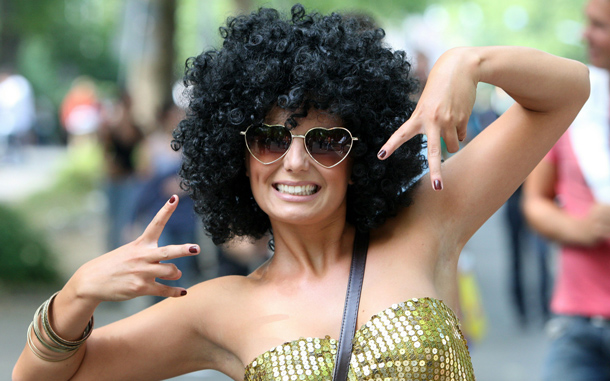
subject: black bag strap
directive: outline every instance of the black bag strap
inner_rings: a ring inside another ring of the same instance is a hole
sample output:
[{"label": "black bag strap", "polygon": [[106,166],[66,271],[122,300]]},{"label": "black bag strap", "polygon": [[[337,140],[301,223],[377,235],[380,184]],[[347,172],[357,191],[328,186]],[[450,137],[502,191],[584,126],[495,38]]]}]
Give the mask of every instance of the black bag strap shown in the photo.
[{"label": "black bag strap", "polygon": [[347,290],[340,337],[339,338],[333,378],[334,381],[343,381],[348,379],[349,364],[357,321],[358,312],[367,254],[369,239],[369,234],[356,232],[353,251],[349,280]]}]

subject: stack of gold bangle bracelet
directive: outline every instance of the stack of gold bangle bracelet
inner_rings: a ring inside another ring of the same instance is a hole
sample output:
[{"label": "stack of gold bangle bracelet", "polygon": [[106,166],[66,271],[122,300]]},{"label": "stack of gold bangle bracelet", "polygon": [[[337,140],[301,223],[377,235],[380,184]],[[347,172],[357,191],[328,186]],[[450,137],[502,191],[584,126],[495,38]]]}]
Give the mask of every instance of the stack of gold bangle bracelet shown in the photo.
[{"label": "stack of gold bangle bracelet", "polygon": [[[39,358],[45,361],[54,362],[63,361],[73,356],[76,352],[88,338],[93,330],[94,320],[92,316],[83,334],[82,338],[76,341],[65,340],[57,335],[53,330],[49,321],[49,307],[58,292],[56,292],[38,308],[30,325],[27,332],[27,343],[33,353]],[[38,348],[35,344],[32,337],[32,330],[37,339],[48,351],[44,351]],[[41,324],[48,339],[48,341],[41,333]]]}]

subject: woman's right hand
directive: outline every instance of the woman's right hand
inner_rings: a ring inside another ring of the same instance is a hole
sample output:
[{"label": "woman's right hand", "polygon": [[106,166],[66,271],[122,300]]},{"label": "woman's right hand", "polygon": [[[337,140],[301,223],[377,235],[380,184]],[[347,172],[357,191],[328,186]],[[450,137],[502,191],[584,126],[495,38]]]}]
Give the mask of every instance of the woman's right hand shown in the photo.
[{"label": "woman's right hand", "polygon": [[[185,289],[163,285],[155,281],[156,278],[171,280],[176,280],[182,275],[179,269],[172,263],[159,263],[161,261],[199,253],[199,246],[192,244],[177,245],[158,247],[158,240],[167,222],[178,204],[178,196],[174,195],[157,214],[141,236],[134,241],[89,262],[80,267],[55,298],[48,311],[49,319],[55,333],[66,340],[77,340],[81,337],[97,306],[104,301],[122,301],[145,295],[176,297],[187,294]],[[13,379],[39,379],[41,374],[45,374],[45,379],[54,380],[62,380],[71,379],[81,366],[84,356],[85,350],[81,349],[73,356],[62,361],[60,368],[36,357],[27,344],[15,367],[13,374]],[[34,343],[42,352],[46,350],[35,336]]]},{"label": "woman's right hand", "polygon": [[156,282],[155,278],[167,280],[178,280],[183,273],[172,263],[160,263],[164,261],[185,256],[198,254],[200,250],[198,246],[193,244],[174,245],[158,247],[158,240],[167,222],[176,208],[179,196],[173,195],[161,209],[147,227],[142,235],[132,242],[88,262],[77,270],[66,286],[72,288],[78,297],[94,303],[105,301],[123,301],[146,295],[169,297],[177,297],[187,295],[184,288],[167,286]]}]

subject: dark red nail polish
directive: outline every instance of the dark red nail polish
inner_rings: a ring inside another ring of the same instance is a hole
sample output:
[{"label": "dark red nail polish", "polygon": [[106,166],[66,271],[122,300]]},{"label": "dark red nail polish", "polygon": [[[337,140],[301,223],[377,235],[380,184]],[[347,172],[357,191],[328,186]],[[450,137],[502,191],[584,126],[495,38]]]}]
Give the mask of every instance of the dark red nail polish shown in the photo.
[{"label": "dark red nail polish", "polygon": [[438,191],[442,190],[442,185],[441,181],[437,179],[438,180],[434,180],[433,186],[434,184],[434,190]]},{"label": "dark red nail polish", "polygon": [[189,252],[192,253],[197,253],[198,251],[198,250],[197,246],[193,246],[189,247]]},{"label": "dark red nail polish", "polygon": [[382,159],[385,158],[385,157],[387,153],[383,148],[382,150],[380,150],[377,156]]},{"label": "dark red nail polish", "polygon": [[187,291],[186,290],[182,290],[180,294],[181,296],[185,296],[187,293]]},{"label": "dark red nail polish", "polygon": [[169,203],[172,204],[176,201],[176,197],[174,196],[173,196],[169,199]]}]

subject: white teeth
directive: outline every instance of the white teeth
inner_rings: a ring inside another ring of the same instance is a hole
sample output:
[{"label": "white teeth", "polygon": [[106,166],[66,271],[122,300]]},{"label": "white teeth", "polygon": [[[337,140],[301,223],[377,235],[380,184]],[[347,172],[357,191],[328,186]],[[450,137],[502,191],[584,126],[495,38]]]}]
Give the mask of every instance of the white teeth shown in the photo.
[{"label": "white teeth", "polygon": [[276,187],[277,190],[282,193],[293,195],[305,196],[315,194],[317,187],[316,185],[294,186],[285,185],[281,184],[277,184]]}]

